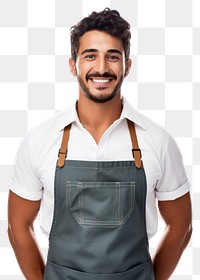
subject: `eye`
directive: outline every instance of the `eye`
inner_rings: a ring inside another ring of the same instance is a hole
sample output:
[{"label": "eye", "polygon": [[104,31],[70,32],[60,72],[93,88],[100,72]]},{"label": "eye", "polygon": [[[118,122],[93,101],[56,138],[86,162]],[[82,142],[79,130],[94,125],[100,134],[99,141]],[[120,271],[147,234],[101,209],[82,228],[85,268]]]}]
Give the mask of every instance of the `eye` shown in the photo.
[{"label": "eye", "polygon": [[93,54],[88,54],[90,55],[86,55],[85,58],[85,59],[89,60],[93,60],[95,57],[95,55]]},{"label": "eye", "polygon": [[119,59],[119,57],[114,55],[109,55],[108,54],[107,59],[113,61],[118,61]]}]

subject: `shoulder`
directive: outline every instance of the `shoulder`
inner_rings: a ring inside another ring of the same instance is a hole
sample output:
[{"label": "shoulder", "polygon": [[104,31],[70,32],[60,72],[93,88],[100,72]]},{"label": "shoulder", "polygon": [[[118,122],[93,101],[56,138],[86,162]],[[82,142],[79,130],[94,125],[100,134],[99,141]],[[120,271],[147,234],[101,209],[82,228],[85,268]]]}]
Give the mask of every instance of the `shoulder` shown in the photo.
[{"label": "shoulder", "polygon": [[157,123],[148,117],[139,112],[137,112],[140,116],[140,117],[142,120],[144,124],[144,127],[148,134],[152,135],[153,137],[154,135],[157,136],[164,137],[169,136],[169,132],[165,129],[165,127]]},{"label": "shoulder", "polygon": [[75,107],[74,105],[72,106],[67,108],[54,114],[54,115],[47,119],[35,127],[30,130],[25,137],[26,138],[30,138],[30,140],[34,143],[35,143],[39,144],[41,140],[45,140],[46,139],[51,140],[52,137],[54,137],[60,133],[64,127],[75,120]]},{"label": "shoulder", "polygon": [[136,126],[136,130],[139,137],[142,142],[145,142],[145,144],[156,149],[160,149],[167,146],[169,139],[171,136],[166,129],[149,118],[137,110],[135,110],[132,106],[127,100],[123,98],[124,103],[123,116],[124,117],[129,119],[134,122]]},{"label": "shoulder", "polygon": [[171,150],[173,151],[174,149],[177,150],[177,146],[173,138],[167,130],[162,126],[153,121],[147,117],[140,114],[141,117],[145,126],[145,129],[140,129],[139,131],[140,138],[145,148],[146,149],[152,154],[152,158],[156,159],[157,163],[159,163],[160,167],[162,166],[164,161],[165,161],[166,154],[169,150],[169,146],[171,146]]},{"label": "shoulder", "polygon": [[169,139],[172,138],[171,136],[166,129],[149,118],[137,110],[123,97],[123,107],[122,116],[129,119],[135,123],[137,135],[139,139],[140,145],[146,150],[150,150],[156,154],[160,157],[160,155],[165,153],[169,142]]},{"label": "shoulder", "polygon": [[[141,113],[134,109],[131,110],[133,110],[133,114],[134,116],[132,120],[135,122],[136,130],[138,137],[140,141],[141,142],[145,143],[145,147],[148,147],[156,151],[156,150],[160,153],[162,149],[162,153],[167,147],[169,142],[173,137],[170,134],[164,127],[160,125]],[[135,119],[136,121],[133,120]]]}]

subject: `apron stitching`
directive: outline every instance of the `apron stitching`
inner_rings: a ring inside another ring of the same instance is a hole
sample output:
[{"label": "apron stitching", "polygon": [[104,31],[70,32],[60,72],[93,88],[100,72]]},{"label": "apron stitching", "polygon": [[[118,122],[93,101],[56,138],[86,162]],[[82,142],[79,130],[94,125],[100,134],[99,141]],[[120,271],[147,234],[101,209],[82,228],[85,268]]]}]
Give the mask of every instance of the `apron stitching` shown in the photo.
[{"label": "apron stitching", "polygon": [[120,206],[121,208],[120,201],[120,182],[116,182],[116,185],[117,189],[116,187],[117,193],[117,222],[119,225],[121,221],[120,220]]},{"label": "apron stitching", "polygon": [[[85,219],[84,212],[84,204],[83,187],[83,183],[90,185],[91,183],[92,187],[95,182],[85,182],[67,181],[66,186],[68,186],[68,198],[69,210],[70,208],[72,214],[78,223],[84,225],[107,225],[105,226],[120,225],[118,226],[125,224],[131,215],[134,210],[135,190],[135,182],[129,181],[131,182],[103,182],[107,184],[111,184],[110,188],[115,188],[115,189],[116,216],[114,220],[104,221],[102,220],[98,221],[89,219]],[[124,189],[130,189],[130,196],[129,194],[130,200],[129,209],[123,218],[123,210],[121,206],[122,199],[121,197],[122,185],[121,187],[122,184]],[[71,195],[73,186],[77,191],[78,201],[78,213],[75,212],[71,206]],[[101,186],[101,188],[107,188],[107,186]]]},{"label": "apron stitching", "polygon": [[[85,169],[94,170],[92,169],[96,170],[99,169],[104,170],[108,170],[109,168],[112,169],[113,167],[104,167],[106,168],[100,167],[95,168],[97,167],[83,167],[73,166],[69,166],[65,165],[65,167],[75,169],[73,168],[80,169]],[[122,168],[121,169],[127,168],[131,168],[135,166],[134,165],[128,166],[124,165],[124,166],[115,167],[116,168],[120,168],[118,169]],[[134,160],[132,163],[134,164]]]},{"label": "apron stitching", "polygon": [[[120,183],[119,181],[120,188],[122,187],[126,188],[124,187],[129,187],[135,184],[135,182],[133,181],[125,182],[121,181]],[[83,185],[83,183],[90,185],[90,184],[93,185],[95,183],[99,183],[99,181],[88,181],[90,182],[84,181],[86,182],[80,182],[81,185]],[[77,186],[79,182],[71,181],[70,184],[73,187],[77,187]],[[117,183],[119,182],[111,182],[103,181],[100,183],[104,183],[112,185]],[[107,188],[107,186],[101,186],[101,188]],[[117,186],[110,186],[110,188],[114,188]],[[68,182],[67,184],[69,184]]]},{"label": "apron stitching", "polygon": [[83,217],[83,209],[82,194],[82,183],[80,182],[78,182],[78,190],[79,204],[80,219],[80,223],[83,223],[84,222]]}]

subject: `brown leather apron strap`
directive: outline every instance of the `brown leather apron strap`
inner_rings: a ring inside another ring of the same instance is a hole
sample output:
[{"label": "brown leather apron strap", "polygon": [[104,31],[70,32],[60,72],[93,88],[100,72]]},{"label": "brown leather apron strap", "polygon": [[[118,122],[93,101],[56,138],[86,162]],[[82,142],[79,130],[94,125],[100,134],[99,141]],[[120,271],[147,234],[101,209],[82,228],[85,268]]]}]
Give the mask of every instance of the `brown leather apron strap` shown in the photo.
[{"label": "brown leather apron strap", "polygon": [[64,166],[65,159],[67,155],[68,148],[68,144],[69,136],[70,132],[71,124],[70,124],[64,128],[63,136],[62,140],[61,147],[59,150],[58,155],[58,159],[57,166],[62,167]]},{"label": "brown leather apron strap", "polygon": [[[133,122],[127,119],[128,126],[132,143],[132,150],[133,156],[135,160],[135,165],[138,169],[139,168],[142,166],[141,155],[141,151],[138,144],[135,128],[135,126]],[[70,124],[64,128],[63,136],[61,146],[61,148],[59,149],[57,166],[62,167],[64,166],[65,158],[67,157],[68,145],[69,136],[70,132],[71,124]]]},{"label": "brown leather apron strap", "polygon": [[132,150],[133,156],[135,160],[135,165],[137,168],[141,168],[142,164],[141,157],[141,150],[139,149],[138,140],[137,142],[137,137],[135,129],[135,124],[131,121],[127,119],[128,126],[131,138],[132,144]]}]

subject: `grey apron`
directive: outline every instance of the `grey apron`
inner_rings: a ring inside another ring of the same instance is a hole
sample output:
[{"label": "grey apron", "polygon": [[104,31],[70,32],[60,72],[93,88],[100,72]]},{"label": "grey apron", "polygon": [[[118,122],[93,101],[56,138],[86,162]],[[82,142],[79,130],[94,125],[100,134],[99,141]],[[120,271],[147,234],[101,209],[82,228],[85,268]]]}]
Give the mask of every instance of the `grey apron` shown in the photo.
[{"label": "grey apron", "polygon": [[141,153],[138,146],[134,123],[127,120],[133,147],[132,151],[135,161],[88,161],[66,160],[68,142],[70,130],[70,125],[64,129],[63,138],[56,168],[55,179],[55,195],[54,216],[49,239],[49,248],[47,261],[44,278],[46,280],[151,280],[154,279],[152,264],[148,248],[148,240],[146,230],[145,216],[146,192],[146,183],[145,174],[141,159]]}]

